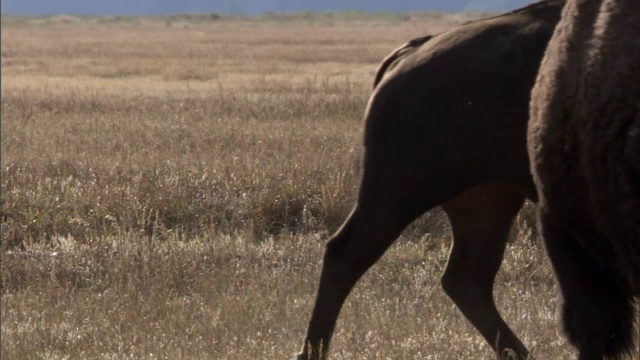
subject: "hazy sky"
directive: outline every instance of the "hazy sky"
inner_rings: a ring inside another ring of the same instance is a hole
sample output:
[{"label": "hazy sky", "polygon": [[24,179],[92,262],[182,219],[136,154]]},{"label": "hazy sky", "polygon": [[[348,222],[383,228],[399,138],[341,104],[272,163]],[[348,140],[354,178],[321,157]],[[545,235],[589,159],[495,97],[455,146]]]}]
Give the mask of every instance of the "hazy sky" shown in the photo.
[{"label": "hazy sky", "polygon": [[456,12],[467,10],[503,11],[520,7],[535,0],[132,0],[2,0],[1,5],[2,13],[16,15],[78,14],[101,15],[121,15],[125,14],[140,15],[174,14],[179,13],[228,13],[248,15],[256,15],[267,11],[278,12],[305,11],[334,11],[351,10],[374,11],[395,11],[399,12],[423,10]]}]

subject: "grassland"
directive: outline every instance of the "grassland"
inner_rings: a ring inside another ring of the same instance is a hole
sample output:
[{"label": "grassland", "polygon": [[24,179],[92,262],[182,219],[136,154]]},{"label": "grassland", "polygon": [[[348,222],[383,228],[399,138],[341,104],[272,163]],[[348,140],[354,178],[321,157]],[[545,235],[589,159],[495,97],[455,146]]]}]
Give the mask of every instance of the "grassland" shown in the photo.
[{"label": "grassland", "polygon": [[[290,357],[300,346],[313,300],[324,242],[349,212],[356,189],[362,116],[378,61],[390,51],[412,37],[443,31],[466,17],[427,13],[403,16],[280,16],[273,14],[259,19],[195,18],[2,18],[1,246],[2,359],[280,359]],[[444,216],[436,209],[414,224],[357,286],[343,309],[331,354],[337,359],[491,359],[489,348],[440,289],[439,276],[446,261],[451,236]],[[556,324],[557,295],[552,275],[525,211],[518,222],[494,291],[502,312],[539,359],[562,359],[571,354]]]}]

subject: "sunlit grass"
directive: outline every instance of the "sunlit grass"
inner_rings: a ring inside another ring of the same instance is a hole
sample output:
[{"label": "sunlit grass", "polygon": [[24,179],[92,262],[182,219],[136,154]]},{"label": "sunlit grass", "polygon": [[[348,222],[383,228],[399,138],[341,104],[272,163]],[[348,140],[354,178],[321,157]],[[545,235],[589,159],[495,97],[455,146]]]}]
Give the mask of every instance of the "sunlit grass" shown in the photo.
[{"label": "sunlit grass", "polygon": [[[71,358],[105,359],[150,358],[280,359],[290,357],[300,346],[312,305],[325,240],[336,230],[352,206],[356,194],[362,115],[379,59],[408,39],[450,27],[458,20],[425,15],[403,18],[339,18],[312,20],[271,19],[209,21],[173,19],[174,23],[126,19],[118,21],[3,21],[2,34],[1,227],[2,359]],[[337,359],[467,359],[492,357],[489,348],[441,290],[438,278],[446,261],[450,239],[446,218],[436,209],[415,223],[358,285],[346,303],[336,331],[331,355]],[[540,358],[562,359],[569,355],[555,320],[557,296],[549,266],[530,226],[530,208],[521,215],[496,286],[496,297],[506,319]]]}]

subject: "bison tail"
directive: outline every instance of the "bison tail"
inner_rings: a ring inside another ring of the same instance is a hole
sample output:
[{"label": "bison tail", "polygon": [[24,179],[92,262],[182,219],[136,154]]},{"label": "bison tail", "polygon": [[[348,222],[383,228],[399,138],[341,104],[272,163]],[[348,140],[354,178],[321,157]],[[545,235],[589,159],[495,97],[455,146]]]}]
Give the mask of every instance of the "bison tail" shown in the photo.
[{"label": "bison tail", "polygon": [[425,36],[413,39],[408,42],[400,47],[394,50],[393,52],[383,59],[376,72],[373,87],[375,89],[381,81],[384,76],[393,66],[400,59],[431,39],[434,36],[430,35]]}]

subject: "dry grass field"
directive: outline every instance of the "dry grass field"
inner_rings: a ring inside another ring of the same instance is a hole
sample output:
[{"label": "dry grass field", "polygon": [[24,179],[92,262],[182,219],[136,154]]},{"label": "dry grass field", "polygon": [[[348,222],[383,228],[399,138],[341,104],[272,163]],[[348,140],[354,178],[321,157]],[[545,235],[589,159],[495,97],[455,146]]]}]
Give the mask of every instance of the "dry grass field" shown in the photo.
[{"label": "dry grass field", "polygon": [[[393,49],[412,37],[442,31],[465,19],[464,15],[421,14],[412,15],[310,14],[243,19],[200,17],[92,19],[63,16],[36,19],[2,18],[1,263],[2,359],[286,359],[299,349],[310,314],[324,243],[349,212],[357,188],[358,158],[363,113],[378,62]],[[440,289],[439,279],[451,243],[448,223],[436,209],[414,224],[357,286],[347,302],[339,320],[332,349],[333,359],[495,359],[489,348]],[[564,359],[572,354],[556,322],[558,299],[551,271],[525,211],[519,220],[494,290],[502,312],[538,359]]]}]

